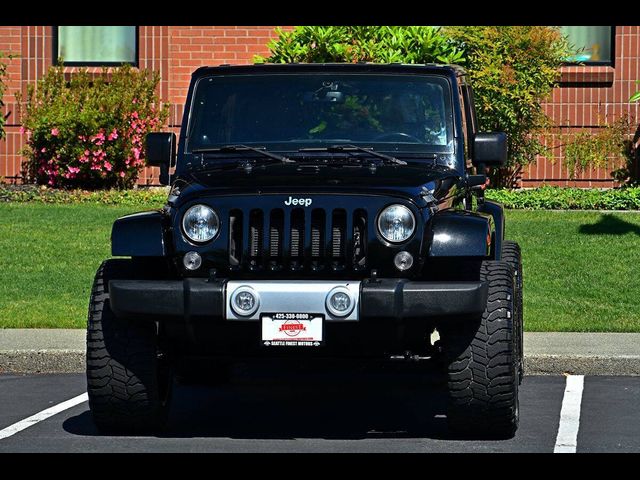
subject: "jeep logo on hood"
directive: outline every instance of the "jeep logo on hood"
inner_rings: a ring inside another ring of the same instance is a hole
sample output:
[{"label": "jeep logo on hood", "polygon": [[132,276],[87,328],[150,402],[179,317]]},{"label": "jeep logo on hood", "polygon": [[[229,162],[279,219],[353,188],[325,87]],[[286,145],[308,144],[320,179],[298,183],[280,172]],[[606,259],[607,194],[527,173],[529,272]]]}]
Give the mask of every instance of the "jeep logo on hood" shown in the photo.
[{"label": "jeep logo on hood", "polygon": [[308,207],[312,204],[313,200],[309,198],[292,198],[291,196],[283,203],[287,206],[291,206],[292,205],[296,206],[298,205],[306,207]]}]

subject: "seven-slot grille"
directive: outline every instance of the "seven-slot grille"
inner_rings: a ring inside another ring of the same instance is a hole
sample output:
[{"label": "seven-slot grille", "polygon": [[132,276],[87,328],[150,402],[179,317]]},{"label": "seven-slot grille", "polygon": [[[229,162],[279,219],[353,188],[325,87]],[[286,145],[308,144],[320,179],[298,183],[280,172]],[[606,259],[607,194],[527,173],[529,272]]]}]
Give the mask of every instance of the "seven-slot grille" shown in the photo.
[{"label": "seven-slot grille", "polygon": [[321,209],[296,209],[288,210],[277,208],[270,210],[257,209],[243,210],[231,210],[229,214],[229,262],[232,267],[254,271],[330,271],[361,270],[366,267],[366,250],[367,216],[365,211],[360,209],[349,211],[342,209],[325,210]]}]

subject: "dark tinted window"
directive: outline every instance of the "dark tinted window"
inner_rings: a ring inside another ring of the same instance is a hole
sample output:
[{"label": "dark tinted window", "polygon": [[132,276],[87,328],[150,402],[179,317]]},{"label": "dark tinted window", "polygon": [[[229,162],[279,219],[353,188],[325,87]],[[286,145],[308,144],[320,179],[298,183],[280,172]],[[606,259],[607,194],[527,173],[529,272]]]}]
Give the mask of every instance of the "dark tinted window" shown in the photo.
[{"label": "dark tinted window", "polygon": [[453,143],[450,86],[445,78],[436,76],[355,74],[349,75],[287,74],[283,75],[241,75],[208,77],[199,81],[195,91],[188,143],[189,150],[235,144],[258,145],[277,150],[295,150],[299,148],[345,143],[370,146],[380,150],[448,152],[453,151]]}]

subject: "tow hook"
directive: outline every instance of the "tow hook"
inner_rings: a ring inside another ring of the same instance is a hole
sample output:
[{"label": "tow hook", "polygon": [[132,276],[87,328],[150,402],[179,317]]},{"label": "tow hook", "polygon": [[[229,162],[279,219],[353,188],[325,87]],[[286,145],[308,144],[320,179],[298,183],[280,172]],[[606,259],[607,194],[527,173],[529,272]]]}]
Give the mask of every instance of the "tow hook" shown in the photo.
[{"label": "tow hook", "polygon": [[422,356],[418,354],[415,354],[411,351],[407,350],[401,355],[391,355],[389,359],[396,361],[418,362],[428,360],[433,357],[427,356]]}]

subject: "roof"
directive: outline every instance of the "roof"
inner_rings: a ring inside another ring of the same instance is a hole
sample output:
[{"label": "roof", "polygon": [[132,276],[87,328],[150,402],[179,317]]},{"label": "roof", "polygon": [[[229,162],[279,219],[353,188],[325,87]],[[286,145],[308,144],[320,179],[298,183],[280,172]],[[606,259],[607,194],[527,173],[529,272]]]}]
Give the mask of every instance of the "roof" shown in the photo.
[{"label": "roof", "polygon": [[400,63],[382,64],[363,62],[357,63],[303,63],[269,64],[237,65],[224,64],[219,66],[207,66],[198,68],[192,75],[199,77],[209,75],[232,74],[271,73],[316,72],[342,72],[346,71],[368,73],[380,72],[393,73],[432,74],[461,76],[466,74],[464,69],[457,65],[429,64],[404,64]]}]

